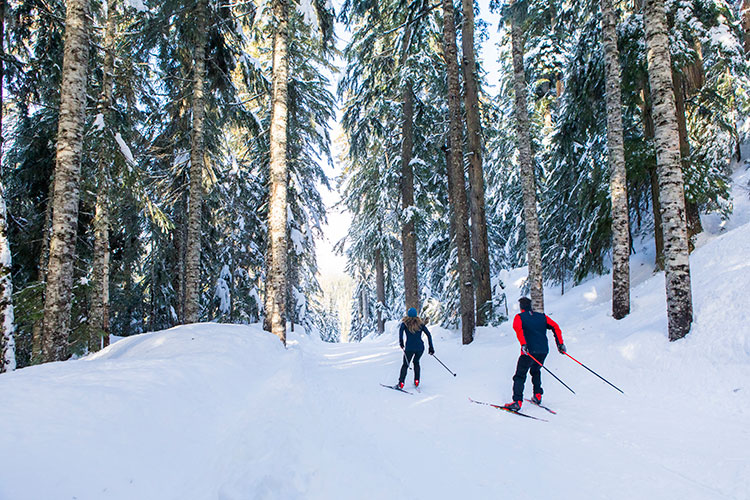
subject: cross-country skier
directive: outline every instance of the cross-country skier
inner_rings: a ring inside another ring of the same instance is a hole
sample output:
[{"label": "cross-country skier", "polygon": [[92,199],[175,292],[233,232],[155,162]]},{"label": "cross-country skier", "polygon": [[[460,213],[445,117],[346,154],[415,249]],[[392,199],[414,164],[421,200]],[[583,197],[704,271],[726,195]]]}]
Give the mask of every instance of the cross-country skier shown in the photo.
[{"label": "cross-country skier", "polygon": [[521,354],[517,363],[517,368],[513,380],[513,401],[503,406],[508,409],[514,411],[520,411],[523,400],[523,393],[527,372],[531,372],[533,388],[533,402],[541,404],[543,391],[541,383],[541,366],[531,356],[543,364],[549,352],[547,330],[553,330],[558,350],[563,355],[566,351],[560,326],[543,313],[533,311],[530,298],[522,297],[519,301],[521,312],[514,317],[513,326],[521,346]]},{"label": "cross-country skier", "polygon": [[[419,361],[424,352],[425,347],[422,338],[423,333],[427,335],[429,346],[429,354],[431,355],[435,353],[431,335],[422,319],[417,316],[417,311],[413,306],[407,310],[407,316],[403,318],[399,331],[399,343],[401,348],[404,352],[404,356],[397,387],[403,389],[409,364],[413,357],[414,367],[414,383],[418,388],[420,380],[420,366]],[[406,343],[404,343],[404,333],[406,336]]]}]

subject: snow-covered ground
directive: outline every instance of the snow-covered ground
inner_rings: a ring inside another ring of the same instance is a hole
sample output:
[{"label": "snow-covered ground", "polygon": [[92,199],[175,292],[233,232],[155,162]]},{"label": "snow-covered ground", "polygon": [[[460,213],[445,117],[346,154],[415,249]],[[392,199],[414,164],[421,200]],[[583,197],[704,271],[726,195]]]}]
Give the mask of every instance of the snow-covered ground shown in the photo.
[{"label": "snow-covered ground", "polygon": [[[690,336],[674,344],[667,341],[663,274],[653,275],[651,243],[642,244],[632,259],[632,314],[621,322],[611,319],[609,276],[597,277],[559,295],[558,288],[546,291],[546,312],[560,324],[570,353],[626,391],[624,396],[567,358],[551,352],[546,365],[577,392],[573,394],[544,373],[545,403],[559,412],[553,416],[534,406],[524,411],[549,420],[541,423],[468,402],[468,397],[498,403],[508,402],[519,347],[508,322],[499,328],[479,328],[474,343],[462,347],[458,333],[432,327],[437,356],[459,375],[454,378],[435,359],[423,358],[422,392],[409,395],[383,388],[378,383],[395,383],[400,362],[395,323],[388,324],[388,334],[356,344],[328,344],[293,334],[286,350],[276,338],[254,326],[196,324],[120,340],[98,354],[83,359],[28,368],[0,376],[0,500],[96,499],[221,500],[270,499],[550,499],[750,499],[750,476],[750,201],[745,190],[750,174],[743,169],[735,175],[735,216],[727,223],[706,217],[707,231],[691,258],[695,320]],[[504,276],[511,304],[515,301],[521,269]]]}]

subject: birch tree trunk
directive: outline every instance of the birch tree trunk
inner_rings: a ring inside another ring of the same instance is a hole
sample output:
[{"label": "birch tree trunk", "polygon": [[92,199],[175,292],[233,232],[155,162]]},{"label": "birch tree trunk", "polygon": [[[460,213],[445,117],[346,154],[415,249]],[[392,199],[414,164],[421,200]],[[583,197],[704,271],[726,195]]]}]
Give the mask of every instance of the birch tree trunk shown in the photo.
[{"label": "birch tree trunk", "polygon": [[457,250],[462,326],[462,343],[467,344],[472,343],[475,326],[474,291],[472,275],[470,235],[468,225],[468,213],[463,164],[459,73],[453,3],[452,0],[443,0],[443,18],[444,56],[446,61],[448,84],[448,100],[450,119],[449,138],[450,142],[448,170],[450,189],[450,202],[454,211],[455,241]]},{"label": "birch tree trunk", "polygon": [[[94,223],[93,292],[90,314],[91,332],[89,342],[89,350],[94,352],[109,345],[109,287],[110,265],[109,230],[110,223],[109,200],[110,166],[112,159],[112,150],[108,130],[103,131],[104,140],[98,152],[97,185],[97,193]],[[102,89],[99,105],[99,112],[105,124],[111,123],[112,98],[114,85],[114,73],[117,1],[107,0],[107,18],[104,42],[105,58],[104,56]]]},{"label": "birch tree trunk", "polygon": [[[12,280],[11,252],[8,239],[6,206],[4,196],[3,165],[0,164],[0,373],[16,370],[15,335],[14,312],[12,298],[13,287]],[[3,130],[2,125],[3,109],[4,60],[5,56],[4,41],[4,24],[6,5],[6,0],[0,0],[0,56],[0,105],[0,163],[3,154]]]},{"label": "birch tree trunk", "polygon": [[195,19],[196,44],[194,48],[194,60],[191,143],[191,157],[188,211],[188,222],[186,248],[185,279],[185,310],[184,323],[196,323],[199,319],[199,304],[201,237],[201,229],[203,190],[204,151],[205,91],[205,53],[207,37],[206,29],[208,9],[207,0],[199,0],[196,8]]},{"label": "birch tree trunk", "polygon": [[52,201],[52,220],[42,332],[42,358],[47,362],[63,360],[69,357],[68,341],[72,298],[73,272],[78,214],[80,173],[86,98],[86,76],[88,67],[89,45],[87,26],[89,0],[67,0],[64,48],[56,156],[54,192]]},{"label": "birch tree trunk", "polygon": [[665,10],[663,0],[646,0],[644,14],[646,35],[648,70],[653,106],[657,162],[664,241],[665,273],[669,337],[672,341],[683,337],[689,332],[692,320],[692,304],[687,231],[685,216],[684,189],[680,158],[679,134],[676,115]]},{"label": "birch tree trunk", "polygon": [[277,336],[286,346],[285,304],[286,286],[287,250],[286,228],[287,224],[287,180],[288,176],[287,155],[287,121],[289,14],[289,0],[273,0],[273,11],[276,24],[273,41],[272,109],[270,131],[270,161],[269,238],[269,259],[266,288],[266,319],[264,327]]},{"label": "birch tree trunk", "polygon": [[612,311],[614,319],[622,319],[630,313],[629,277],[629,257],[630,253],[629,218],[622,117],[621,80],[620,60],[617,45],[617,14],[612,4],[612,0],[601,0],[603,43],[605,62],[607,122],[607,137],[610,172],[610,187],[612,222]]},{"label": "birch tree trunk", "polygon": [[[530,291],[533,308],[540,312],[544,312],[544,305],[542,263],[538,216],[536,206],[536,185],[531,147],[526,85],[524,66],[524,33],[517,13],[511,13],[511,36],[514,77],[516,128],[523,198],[528,267],[529,271]],[[512,1],[511,6],[516,3]]]},{"label": "birch tree trunk", "polygon": [[[413,137],[414,99],[412,81],[407,79],[402,90],[402,129],[401,162],[402,173],[401,188],[403,219],[402,224],[402,253],[405,296],[405,309],[412,307],[420,309],[420,303],[418,279],[418,262],[414,216],[414,185],[413,168],[411,164],[414,137]],[[401,66],[406,65],[411,36],[411,24],[406,25],[404,37],[406,41],[401,58]]]},{"label": "birch tree trunk", "polygon": [[[0,181],[0,329],[0,373],[16,370],[14,309],[12,299],[13,288],[11,276],[11,255],[7,233],[7,215],[4,197],[4,185]],[[2,149],[0,145],[0,154]]]},{"label": "birch tree trunk", "polygon": [[462,0],[463,13],[462,42],[463,55],[462,62],[464,81],[464,94],[469,152],[469,175],[471,226],[471,244],[472,256],[476,264],[475,274],[476,290],[476,323],[480,326],[486,325],[488,317],[492,316],[492,298],[485,203],[485,195],[482,156],[482,146],[478,91],[478,81],[476,70],[474,35],[474,0]]},{"label": "birch tree trunk", "polygon": [[385,305],[385,287],[384,264],[381,251],[377,249],[375,257],[376,283],[376,291],[378,304],[377,305],[377,325],[378,333],[382,334],[384,331],[384,326],[383,309]]}]

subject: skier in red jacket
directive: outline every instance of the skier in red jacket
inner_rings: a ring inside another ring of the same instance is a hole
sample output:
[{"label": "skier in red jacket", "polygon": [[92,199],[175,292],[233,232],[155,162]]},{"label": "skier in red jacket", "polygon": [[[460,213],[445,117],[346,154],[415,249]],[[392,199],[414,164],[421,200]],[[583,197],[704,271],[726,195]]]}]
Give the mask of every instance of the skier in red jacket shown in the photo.
[{"label": "skier in red jacket", "polygon": [[[530,298],[522,297],[519,301],[521,312],[514,317],[513,326],[521,346],[521,354],[518,360],[517,367],[513,380],[513,401],[503,406],[508,409],[514,411],[520,411],[523,400],[523,393],[527,372],[531,372],[533,388],[533,396],[532,401],[540,405],[543,392],[541,384],[541,365],[549,352],[547,330],[553,330],[558,350],[563,355],[566,351],[560,326],[543,313],[533,311]],[[540,362],[534,361],[531,356]]]}]

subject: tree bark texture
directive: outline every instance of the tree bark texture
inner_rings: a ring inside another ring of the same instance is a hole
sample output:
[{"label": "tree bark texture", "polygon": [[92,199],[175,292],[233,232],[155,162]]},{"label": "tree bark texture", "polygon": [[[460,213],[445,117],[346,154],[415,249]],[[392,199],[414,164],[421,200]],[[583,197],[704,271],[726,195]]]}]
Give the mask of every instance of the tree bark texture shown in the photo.
[{"label": "tree bark texture", "polygon": [[[15,334],[14,312],[12,298],[13,289],[12,278],[11,253],[8,238],[6,205],[4,197],[3,165],[0,164],[0,373],[16,370],[15,343]],[[6,0],[0,0],[0,52],[2,56],[0,59],[0,163],[2,160],[3,148],[3,102],[4,62],[5,53],[4,46],[4,25],[6,5]]]},{"label": "tree bark texture", "polygon": [[269,259],[266,288],[266,327],[286,345],[285,313],[287,253],[287,184],[288,180],[287,151],[287,121],[289,17],[289,0],[274,0],[273,9],[276,26],[273,43],[272,109],[270,131],[270,188],[269,211]]},{"label": "tree bark texture", "polygon": [[448,100],[450,119],[449,137],[451,146],[449,152],[448,176],[450,177],[450,192],[451,204],[454,211],[456,235],[455,240],[457,251],[462,327],[462,343],[467,344],[472,343],[475,326],[474,291],[472,273],[470,235],[468,225],[468,211],[463,164],[459,73],[453,3],[452,0],[443,0],[443,16],[444,56],[446,61],[448,84]]},{"label": "tree bark texture", "polygon": [[528,270],[533,308],[540,312],[544,312],[544,300],[542,266],[541,247],[538,218],[536,204],[536,184],[531,146],[526,84],[523,58],[524,54],[523,30],[516,15],[511,15],[511,34],[514,77],[516,128],[523,198],[527,253]]},{"label": "tree bark texture", "polygon": [[617,44],[617,13],[612,4],[612,0],[601,0],[603,43],[605,62],[607,121],[607,138],[610,173],[610,187],[612,222],[612,311],[614,319],[622,319],[630,313],[629,275],[629,262],[630,248],[628,199],[623,136],[620,59]]},{"label": "tree bark texture", "polygon": [[402,160],[402,169],[401,188],[403,217],[402,228],[402,250],[405,296],[405,309],[412,307],[420,309],[420,302],[418,282],[418,263],[414,217],[414,183],[413,168],[411,164],[413,143],[413,129],[414,97],[410,81],[407,82],[402,92],[403,110],[401,156]]},{"label": "tree bark texture", "polygon": [[[106,127],[103,131],[103,142],[98,152],[97,179],[97,193],[94,222],[93,290],[90,315],[91,330],[88,349],[93,352],[109,345],[109,310],[110,306],[109,293],[110,261],[109,233],[110,219],[109,205],[110,193],[109,189],[111,172],[110,167],[113,156],[112,144],[109,132]],[[116,19],[117,0],[108,0],[107,19],[104,42],[105,58],[104,56],[102,88],[99,104],[99,112],[104,118],[105,125],[111,123],[111,112],[114,86]]]},{"label": "tree bark texture", "polygon": [[385,281],[384,264],[381,251],[377,249],[375,257],[376,283],[376,291],[378,304],[377,305],[377,325],[378,333],[382,334],[384,331],[384,320],[382,311],[385,305]]},{"label": "tree bark texture", "polygon": [[671,66],[664,0],[646,0],[644,13],[646,36],[648,70],[653,106],[657,162],[664,241],[665,274],[669,337],[673,341],[683,337],[689,332],[692,320],[692,304],[687,230],[685,216],[684,189],[681,165],[679,135],[672,82]]},{"label": "tree bark texture", "polygon": [[69,358],[69,346],[68,341],[72,298],[73,273],[78,215],[80,173],[86,98],[86,76],[88,67],[89,43],[86,25],[89,7],[89,0],[68,0],[67,4],[59,118],[57,139],[54,192],[52,202],[52,220],[42,333],[42,358],[47,362],[63,360]]},{"label": "tree bark texture", "polygon": [[207,38],[206,28],[208,11],[207,0],[199,0],[195,16],[196,43],[194,49],[193,95],[192,104],[191,159],[188,210],[188,225],[186,247],[185,277],[186,283],[184,323],[196,323],[199,319],[200,293],[199,294],[200,282],[201,227],[202,214],[204,157],[205,83],[206,42]]},{"label": "tree bark texture", "polygon": [[485,192],[483,171],[482,144],[478,92],[478,80],[476,72],[474,33],[474,0],[462,0],[463,13],[462,34],[462,45],[463,53],[462,64],[464,80],[464,99],[466,114],[469,161],[468,169],[470,193],[471,233],[472,257],[476,263],[475,272],[476,296],[476,323],[480,326],[486,325],[488,318],[492,316],[492,298],[485,203]]},{"label": "tree bark texture", "polygon": [[14,311],[12,299],[13,288],[11,276],[11,255],[8,238],[6,205],[4,198],[4,185],[0,181],[0,330],[0,373],[11,371],[16,369]]}]

